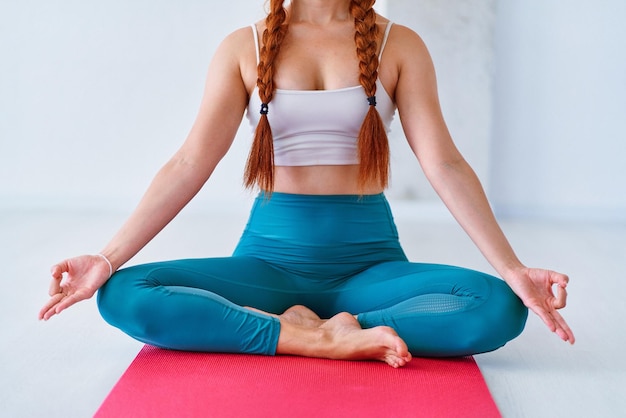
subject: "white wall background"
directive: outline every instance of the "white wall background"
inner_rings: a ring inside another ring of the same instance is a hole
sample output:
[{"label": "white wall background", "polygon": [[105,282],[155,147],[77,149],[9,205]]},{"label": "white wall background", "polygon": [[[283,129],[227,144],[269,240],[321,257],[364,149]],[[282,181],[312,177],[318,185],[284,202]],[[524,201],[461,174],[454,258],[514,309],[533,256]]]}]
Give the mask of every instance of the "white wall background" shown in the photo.
[{"label": "white wall background", "polygon": [[[157,170],[184,140],[195,117],[203,90],[206,68],[219,42],[232,30],[249,24],[264,16],[264,2],[251,0],[230,2],[188,1],[180,3],[167,0],[111,0],[104,2],[92,0],[32,0],[9,2],[2,0],[0,12],[0,55],[1,59],[0,96],[0,197],[5,205],[100,206],[127,209],[133,207]],[[219,197],[230,199],[240,197],[243,165],[247,154],[247,136],[242,134],[200,198],[200,203]]]},{"label": "white wall background", "polygon": [[[429,49],[436,68],[441,104],[448,127],[461,151],[480,177],[484,185],[488,186],[492,105],[493,45],[493,30],[496,11],[496,0],[389,0],[387,6],[390,19],[413,29],[420,34]],[[414,156],[406,143],[398,120],[390,137],[392,144],[392,188],[388,194],[395,197],[429,200],[437,199],[436,195],[422,174]]]},{"label": "white wall background", "polygon": [[626,0],[571,0],[566,2],[555,0],[501,0],[496,29],[496,67],[491,196],[495,206],[502,215],[545,217],[559,219],[626,220],[626,24]]},{"label": "white wall background", "polygon": [[[263,16],[263,0],[239,0],[231,2],[145,0],[97,2],[93,0],[0,0],[0,206],[63,206],[132,207],[158,168],[182,142],[196,114],[202,90],[206,67],[219,41],[228,33]],[[626,139],[623,117],[625,113],[626,33],[618,24],[626,19],[624,0],[602,0],[597,2],[540,0],[388,0],[377,5],[393,20],[411,27],[420,33],[429,46],[438,71],[442,104],[451,130],[462,151],[488,187],[490,197],[500,213],[554,218],[566,213],[575,218],[598,217],[624,220],[626,215],[625,166],[621,142]],[[241,175],[250,135],[245,124],[233,147],[195,203],[199,208],[217,199],[239,199],[248,194],[241,189]],[[432,200],[434,195],[424,180],[397,127],[394,131],[392,197]]]}]

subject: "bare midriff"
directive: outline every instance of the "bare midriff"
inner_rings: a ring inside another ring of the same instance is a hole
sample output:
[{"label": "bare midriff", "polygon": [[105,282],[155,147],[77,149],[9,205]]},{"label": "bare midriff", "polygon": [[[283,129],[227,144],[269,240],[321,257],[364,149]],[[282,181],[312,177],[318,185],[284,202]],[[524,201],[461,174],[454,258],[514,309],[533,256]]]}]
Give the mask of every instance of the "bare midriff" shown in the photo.
[{"label": "bare midriff", "polygon": [[367,186],[363,190],[359,190],[358,183],[358,177],[359,165],[328,165],[324,166],[275,166],[274,192],[297,194],[322,195],[363,195],[378,194],[384,190],[378,186]]}]

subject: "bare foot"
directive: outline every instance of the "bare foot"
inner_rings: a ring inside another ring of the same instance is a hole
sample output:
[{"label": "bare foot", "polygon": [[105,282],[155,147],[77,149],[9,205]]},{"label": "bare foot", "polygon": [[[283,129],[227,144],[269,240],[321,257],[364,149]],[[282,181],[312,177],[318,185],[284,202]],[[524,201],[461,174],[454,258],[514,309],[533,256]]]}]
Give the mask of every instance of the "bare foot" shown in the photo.
[{"label": "bare foot", "polygon": [[281,314],[279,315],[271,313],[249,306],[244,306],[244,308],[254,312],[279,318],[292,324],[308,327],[314,327],[316,328],[322,325],[325,321],[321,319],[318,315],[308,308],[302,305],[294,305]]},{"label": "bare foot", "polygon": [[[362,329],[356,318],[348,313],[340,313],[326,321],[321,321],[321,325],[317,327],[292,323],[281,316],[281,330],[277,350],[278,354],[289,354],[323,358],[349,360],[376,360],[385,362],[395,368],[406,365],[412,358],[405,343],[391,327],[377,327],[369,329]],[[312,322],[306,322],[310,324],[316,321],[310,318]],[[305,312],[300,310],[298,314]]]},{"label": "bare foot", "polygon": [[295,305],[285,311],[280,317],[289,322],[297,325],[301,325],[307,327],[319,327],[323,325],[325,321],[320,318],[317,314],[308,308],[304,306],[300,305]]},{"label": "bare foot", "polygon": [[355,317],[347,313],[339,313],[324,323],[321,328],[330,332],[333,347],[331,358],[351,360],[377,360],[385,362],[393,367],[400,367],[406,365],[412,358],[405,343],[392,328],[381,326],[363,330]]}]

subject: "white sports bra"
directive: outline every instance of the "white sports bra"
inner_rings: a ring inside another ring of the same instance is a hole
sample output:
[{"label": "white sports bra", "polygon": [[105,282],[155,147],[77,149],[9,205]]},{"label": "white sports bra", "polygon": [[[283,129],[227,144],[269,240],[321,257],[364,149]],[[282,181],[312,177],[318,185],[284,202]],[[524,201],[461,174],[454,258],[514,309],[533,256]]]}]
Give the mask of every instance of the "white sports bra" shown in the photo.
[{"label": "white sports bra", "polygon": [[[285,90],[277,89],[269,106],[268,117],[274,140],[274,165],[281,166],[350,165],[359,163],[357,152],[357,139],[362,123],[369,109],[369,104],[363,86],[358,86],[329,90]],[[388,133],[396,107],[378,79],[377,84],[377,108]],[[256,87],[248,103],[247,115],[253,132],[259,122],[261,103]],[[391,22],[387,25],[379,57],[379,61],[382,56],[391,26]],[[259,59],[259,45],[256,27],[252,24],[258,63]]]}]

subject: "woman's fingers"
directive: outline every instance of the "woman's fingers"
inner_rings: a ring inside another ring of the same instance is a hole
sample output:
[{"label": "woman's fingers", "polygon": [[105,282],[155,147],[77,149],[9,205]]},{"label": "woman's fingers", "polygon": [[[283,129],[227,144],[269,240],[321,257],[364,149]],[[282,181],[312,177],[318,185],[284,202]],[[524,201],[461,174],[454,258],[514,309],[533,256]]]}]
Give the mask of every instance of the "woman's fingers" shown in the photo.
[{"label": "woman's fingers", "polygon": [[52,277],[53,277],[50,283],[49,290],[49,296],[53,296],[60,293],[61,291],[61,282],[63,278],[62,273],[59,277],[53,274]]},{"label": "woman's fingers", "polygon": [[549,314],[546,310],[541,307],[534,307],[533,310],[542,320],[549,329],[553,332],[557,332],[557,324],[555,320],[552,315]]},{"label": "woman's fingers", "polygon": [[[52,280],[50,284],[49,291],[50,298],[41,310],[38,315],[40,319],[46,320],[59,313],[78,302],[92,297],[100,286],[106,281],[106,277],[101,266],[94,270],[93,256],[83,256],[65,260],[52,266],[50,271],[52,276]],[[106,271],[110,270],[107,266]]]},{"label": "woman's fingers", "polygon": [[567,292],[565,288],[560,285],[557,285],[556,297],[554,301],[553,300],[553,305],[554,309],[561,309],[565,307],[566,306]]},{"label": "woman's fingers", "polygon": [[568,341],[571,345],[575,343],[575,337],[572,331],[565,320],[558,312],[554,311],[552,315],[557,326],[557,333],[564,341]]},{"label": "woman's fingers", "polygon": [[566,275],[561,273],[553,272],[552,273],[551,279],[552,283],[557,284],[562,287],[564,288],[568,285],[569,281],[569,277]]},{"label": "woman's fingers", "polygon": [[567,292],[566,288],[569,282],[569,277],[563,274],[552,272],[550,279],[551,284],[556,285],[556,294],[551,302],[551,309],[548,310],[548,314],[551,318],[551,320],[555,327],[555,331],[560,338],[573,344],[574,344],[575,340],[574,334],[564,319],[557,310],[561,309],[566,307],[567,299]]},{"label": "woman's fingers", "polygon": [[59,306],[67,296],[63,291],[62,284],[65,274],[69,272],[69,263],[67,259],[61,262],[52,266],[50,271],[52,278],[49,288],[50,299],[39,312],[39,319],[48,320],[55,314],[60,313]]},{"label": "woman's fingers", "polygon": [[53,279],[51,282],[49,289],[49,295],[53,296],[61,292],[61,282],[63,279],[63,274],[69,271],[69,265],[67,261],[62,262],[52,266],[50,272]]},{"label": "woman's fingers", "polygon": [[64,310],[76,303],[87,298],[78,292],[73,294],[65,296],[66,297],[62,298],[55,308],[55,314],[60,314]]},{"label": "woman's fingers", "polygon": [[575,338],[573,333],[564,318],[555,309],[547,310],[542,307],[538,306],[532,309],[542,320],[551,331],[555,333],[564,341],[570,342],[570,344],[574,344]]},{"label": "woman's fingers", "polygon": [[39,313],[39,319],[47,320],[53,316],[60,313],[69,307],[78,302],[86,298],[82,292],[77,292],[72,294],[68,295],[62,293],[58,293],[52,296],[50,300],[46,303]]},{"label": "woman's fingers", "polygon": [[569,277],[564,274],[548,270],[538,269],[527,269],[525,273],[526,277],[518,288],[518,294],[522,299],[528,308],[532,310],[545,324],[553,333],[555,333],[563,340],[574,344],[575,340],[574,334],[566,322],[557,310],[565,307],[567,300],[567,293],[566,288],[569,282]]},{"label": "woman's fingers", "polygon": [[59,293],[53,295],[50,299],[39,312],[39,319],[47,320],[51,317],[56,313],[56,307],[59,302],[63,299],[63,294]]},{"label": "woman's fingers", "polygon": [[51,274],[53,278],[60,280],[62,279],[63,275],[63,273],[65,273],[69,272],[69,260],[65,260],[61,262],[52,266],[51,270]]}]

